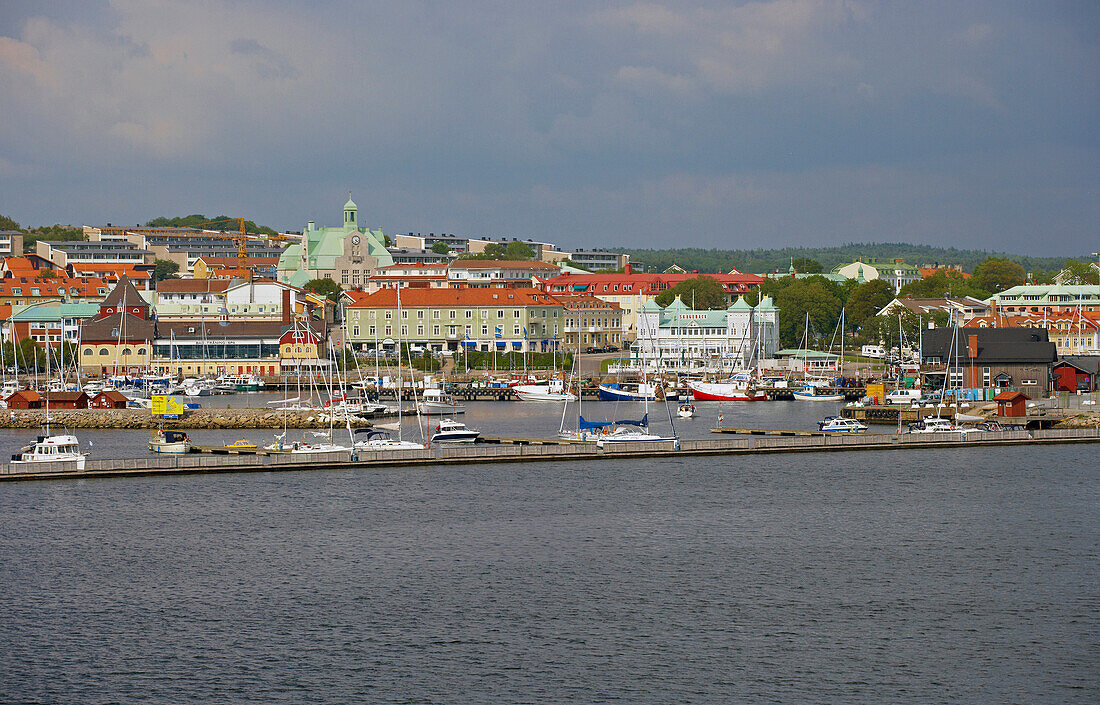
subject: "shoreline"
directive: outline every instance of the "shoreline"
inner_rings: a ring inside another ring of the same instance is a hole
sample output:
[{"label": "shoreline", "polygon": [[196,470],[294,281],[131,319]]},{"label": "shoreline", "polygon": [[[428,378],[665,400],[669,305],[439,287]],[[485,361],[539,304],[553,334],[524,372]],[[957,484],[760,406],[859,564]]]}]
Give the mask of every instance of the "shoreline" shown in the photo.
[{"label": "shoreline", "polygon": [[[204,430],[227,429],[280,429],[284,427],[298,429],[312,429],[329,428],[331,415],[324,411],[287,411],[285,421],[283,412],[276,410],[248,408],[200,408],[189,412],[181,419],[171,419],[154,416],[146,409],[49,409],[50,424],[71,429],[144,430],[153,429]],[[16,410],[0,410],[0,428],[13,429],[41,429],[46,423],[45,409]],[[369,416],[351,416],[352,428],[370,427],[373,419],[385,418],[391,415],[378,414]],[[336,427],[343,427],[345,423],[344,415],[338,411],[333,422]]]}]

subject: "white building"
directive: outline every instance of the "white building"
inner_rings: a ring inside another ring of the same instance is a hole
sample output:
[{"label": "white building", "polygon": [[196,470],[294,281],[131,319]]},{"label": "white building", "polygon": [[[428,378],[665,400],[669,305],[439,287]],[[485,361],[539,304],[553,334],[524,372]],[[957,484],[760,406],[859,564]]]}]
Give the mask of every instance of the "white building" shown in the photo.
[{"label": "white building", "polygon": [[637,335],[632,355],[637,362],[662,368],[691,368],[728,365],[745,366],[754,357],[762,359],[773,358],[779,347],[778,310],[767,296],[754,308],[741,296],[725,310],[691,310],[678,297],[663,309],[652,300],[646,302],[638,312]]}]

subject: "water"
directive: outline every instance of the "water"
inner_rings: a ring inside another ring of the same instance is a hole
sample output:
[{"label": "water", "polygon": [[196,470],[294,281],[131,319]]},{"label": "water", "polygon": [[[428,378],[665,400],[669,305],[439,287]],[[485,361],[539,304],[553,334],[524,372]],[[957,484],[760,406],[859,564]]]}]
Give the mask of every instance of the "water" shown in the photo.
[{"label": "water", "polygon": [[798,702],[1092,703],[1098,700],[1098,506],[1096,445],[822,454],[643,461],[127,478],[0,484],[0,634],[5,645],[0,671],[5,703],[203,703]]}]

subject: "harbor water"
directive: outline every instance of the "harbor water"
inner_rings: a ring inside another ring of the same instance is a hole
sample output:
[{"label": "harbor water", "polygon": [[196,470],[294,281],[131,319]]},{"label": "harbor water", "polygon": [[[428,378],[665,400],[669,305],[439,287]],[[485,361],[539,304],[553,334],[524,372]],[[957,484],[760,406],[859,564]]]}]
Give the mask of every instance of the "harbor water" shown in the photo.
[{"label": "harbor water", "polygon": [[[25,703],[500,703],[504,702],[753,703],[1090,703],[1098,701],[1100,516],[1095,445],[664,459],[147,477],[11,483],[0,487],[0,568],[3,701]],[[521,414],[522,404],[497,404],[501,414]]]}]

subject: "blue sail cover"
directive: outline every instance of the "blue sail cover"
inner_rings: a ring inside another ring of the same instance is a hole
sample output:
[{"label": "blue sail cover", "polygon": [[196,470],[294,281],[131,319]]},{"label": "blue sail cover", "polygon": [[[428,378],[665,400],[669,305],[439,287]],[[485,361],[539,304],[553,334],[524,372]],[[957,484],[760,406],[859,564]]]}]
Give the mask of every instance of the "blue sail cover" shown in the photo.
[{"label": "blue sail cover", "polygon": [[601,428],[612,425],[612,422],[604,421],[606,422],[596,422],[586,421],[583,416],[579,416],[578,429],[594,429]]},{"label": "blue sail cover", "polygon": [[642,427],[648,427],[648,414],[645,414],[640,421],[630,420],[616,420],[614,424],[621,425],[630,425]]}]

